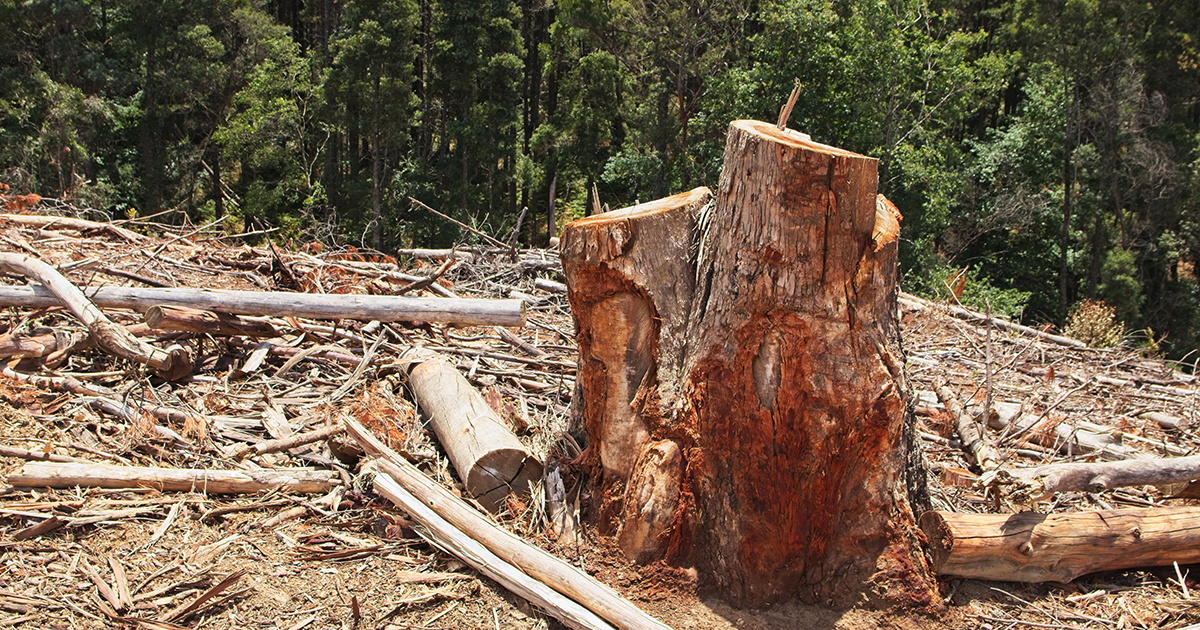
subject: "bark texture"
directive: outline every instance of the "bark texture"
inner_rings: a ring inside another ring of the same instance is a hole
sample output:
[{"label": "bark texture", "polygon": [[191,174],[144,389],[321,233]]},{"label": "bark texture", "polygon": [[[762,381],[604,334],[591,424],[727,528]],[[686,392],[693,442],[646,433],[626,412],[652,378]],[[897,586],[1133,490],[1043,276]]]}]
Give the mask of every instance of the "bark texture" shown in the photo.
[{"label": "bark texture", "polygon": [[594,462],[603,471],[604,491],[599,493],[601,529],[615,530],[626,554],[643,562],[665,554],[678,562],[695,562],[733,603],[759,605],[798,596],[805,601],[841,606],[866,598],[879,605],[932,605],[937,599],[919,546],[911,502],[922,494],[920,460],[915,454],[895,311],[897,270],[894,228],[876,221],[898,221],[898,212],[878,212],[876,160],[810,141],[804,135],[755,121],[736,121],[730,126],[721,181],[713,203],[693,207],[664,199],[662,212],[648,214],[641,206],[573,222],[564,235],[563,260],[579,330],[582,391]]},{"label": "bark texture", "polygon": [[1090,573],[1131,568],[1200,562],[1200,531],[1196,526],[1200,508],[1188,506],[1054,514],[1027,512],[1015,514],[960,514],[930,511],[921,516],[920,523],[930,542],[934,568],[942,576],[1021,582],[1067,582]]}]

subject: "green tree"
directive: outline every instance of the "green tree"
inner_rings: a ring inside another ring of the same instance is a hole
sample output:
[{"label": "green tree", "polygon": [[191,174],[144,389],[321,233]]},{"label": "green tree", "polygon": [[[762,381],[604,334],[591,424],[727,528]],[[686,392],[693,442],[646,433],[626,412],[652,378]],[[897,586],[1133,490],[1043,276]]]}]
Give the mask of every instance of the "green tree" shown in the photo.
[{"label": "green tree", "polygon": [[349,153],[353,161],[358,155],[357,130],[365,126],[367,151],[370,168],[371,245],[377,249],[383,247],[385,218],[383,207],[391,179],[390,170],[397,161],[399,152],[407,148],[414,104],[412,85],[414,77],[416,4],[408,0],[352,0],[344,5],[339,28],[330,40],[333,59],[326,83],[326,94],[338,124],[353,131],[346,135],[352,144]]}]

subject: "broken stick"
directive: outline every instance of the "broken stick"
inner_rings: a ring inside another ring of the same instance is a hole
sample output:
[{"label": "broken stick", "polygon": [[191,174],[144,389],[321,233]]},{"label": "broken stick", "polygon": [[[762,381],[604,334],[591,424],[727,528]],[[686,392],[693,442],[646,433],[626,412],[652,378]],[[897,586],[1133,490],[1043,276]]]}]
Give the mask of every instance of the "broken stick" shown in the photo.
[{"label": "broken stick", "polygon": [[335,471],[300,469],[295,468],[271,470],[217,470],[134,467],[86,463],[55,463],[27,462],[19,473],[9,475],[7,480],[12,486],[66,488],[83,487],[122,488],[153,488],[164,491],[188,491],[225,494],[250,493],[273,489],[299,493],[326,493],[340,483]]}]

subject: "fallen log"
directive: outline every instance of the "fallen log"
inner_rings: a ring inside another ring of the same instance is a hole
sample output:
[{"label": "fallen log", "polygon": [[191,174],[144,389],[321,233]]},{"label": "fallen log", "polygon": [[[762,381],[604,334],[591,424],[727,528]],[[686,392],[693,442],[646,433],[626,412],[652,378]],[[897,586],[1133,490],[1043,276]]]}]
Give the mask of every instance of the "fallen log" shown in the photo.
[{"label": "fallen log", "polygon": [[52,227],[84,232],[89,231],[99,231],[106,232],[125,239],[132,243],[140,243],[145,241],[148,237],[110,223],[104,223],[74,218],[52,216],[34,215],[1,214],[0,219],[22,225],[44,229]]},{"label": "fallen log", "polygon": [[478,391],[450,364],[437,357],[415,364],[409,371],[409,384],[420,407],[424,412],[466,488],[467,492],[489,511],[495,511],[505,496],[511,493],[528,494],[530,482],[541,480],[542,465],[507,427]]},{"label": "fallen log", "polygon": [[249,319],[235,315],[183,307],[163,305],[156,305],[149,308],[144,315],[146,324],[154,329],[161,330],[191,332],[223,336],[274,337],[280,334],[269,322]]},{"label": "fallen log", "polygon": [[40,283],[43,287],[21,287],[27,290],[43,294],[46,303],[41,306],[64,306],[87,327],[94,341],[107,352],[148,366],[169,380],[181,378],[191,372],[192,366],[191,355],[181,346],[174,346],[165,351],[138,340],[123,327],[110,320],[85,294],[50,265],[29,256],[9,253],[0,253],[0,270],[10,273],[22,275]]},{"label": "fallen log", "polygon": [[1019,486],[1018,492],[1025,491],[1036,501],[1044,500],[1055,493],[1072,491],[1097,492],[1122,487],[1186,483],[1200,478],[1200,455],[1175,458],[1151,459],[1136,459],[1113,462],[1052,464],[1029,468],[1004,470],[997,481],[1002,484],[1014,483]]},{"label": "fallen log", "polygon": [[402,508],[426,529],[420,533],[436,545],[451,553],[482,573],[545,611],[571,628],[582,630],[611,630],[612,626],[583,606],[531,577],[494,554],[481,544],[468,536],[441,517],[388,475],[381,473],[374,477],[374,486],[377,491]]},{"label": "fallen log", "polygon": [[1087,344],[1065,336],[1051,334],[1034,328],[1013,323],[1003,319],[992,317],[957,306],[935,303],[904,292],[899,294],[899,299],[922,309],[929,308],[946,312],[954,317],[978,326],[990,326],[1063,346],[1084,349],[1088,348]]},{"label": "fallen log", "polygon": [[1200,507],[1164,507],[1053,514],[1030,512],[1003,515],[989,514],[961,514],[937,511],[926,512],[920,519],[920,525],[929,541],[934,570],[939,576],[1022,582],[1069,582],[1082,575],[1102,571],[1200,562]]},{"label": "fallen log", "polygon": [[448,522],[501,558],[535,579],[578,602],[622,630],[669,630],[667,626],[639,609],[612,589],[581,570],[495,525],[492,521],[422,473],[381,442],[356,420],[347,417],[344,421],[350,437],[373,458],[380,469]]},{"label": "fallen log", "polygon": [[[364,321],[419,321],[471,325],[496,325],[522,327],[525,322],[525,308],[521,300],[419,298],[398,296],[239,291],[204,289],[129,287],[101,287],[88,289],[87,294],[96,305],[105,308],[124,308],[144,313],[154,305],[167,305],[254,316],[288,316],[316,319],[352,319]],[[0,307],[18,306],[35,308],[56,306],[60,303],[48,291],[39,287],[6,287],[0,287]]]},{"label": "fallen log", "polygon": [[8,475],[7,482],[12,486],[61,488],[88,487],[113,488],[152,488],[162,491],[179,491],[224,494],[251,493],[272,489],[300,493],[325,493],[341,483],[335,471],[298,469],[294,468],[269,470],[224,470],[178,469],[117,466],[87,463],[57,463],[27,462],[19,473]]}]

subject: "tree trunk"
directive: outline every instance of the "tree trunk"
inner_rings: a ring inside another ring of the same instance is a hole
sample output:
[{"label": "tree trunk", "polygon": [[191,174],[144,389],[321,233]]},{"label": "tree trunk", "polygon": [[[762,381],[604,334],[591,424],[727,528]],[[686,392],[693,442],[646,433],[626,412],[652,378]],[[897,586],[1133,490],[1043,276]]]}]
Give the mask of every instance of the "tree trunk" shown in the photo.
[{"label": "tree trunk", "polygon": [[[710,205],[702,189],[642,206],[578,220],[564,234],[562,259],[579,328],[581,414],[591,436],[590,461],[602,471],[603,491],[595,493],[601,530],[615,532],[625,554],[642,562],[659,557],[696,564],[736,604],[760,605],[793,597],[833,605],[851,604],[864,596],[876,605],[932,605],[936,597],[917,539],[912,507],[924,494],[923,473],[908,414],[896,315],[897,250],[891,230],[877,230],[876,160],[809,141],[806,135],[754,121],[736,121],[730,127],[719,191]],[[896,220],[880,202],[880,219]]]}]

